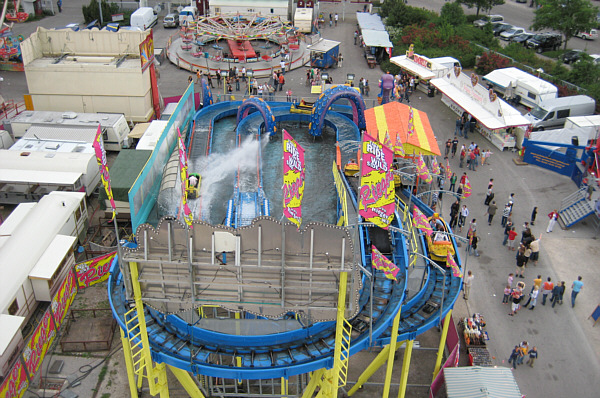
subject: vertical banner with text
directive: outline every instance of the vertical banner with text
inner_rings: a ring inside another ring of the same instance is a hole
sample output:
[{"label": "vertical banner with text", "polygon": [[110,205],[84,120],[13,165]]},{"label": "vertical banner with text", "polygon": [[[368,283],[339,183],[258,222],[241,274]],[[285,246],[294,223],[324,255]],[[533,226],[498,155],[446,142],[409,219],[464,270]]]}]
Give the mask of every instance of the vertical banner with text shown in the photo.
[{"label": "vertical banner with text", "polygon": [[22,354],[25,364],[26,369],[30,375],[34,375],[39,368],[45,355],[57,334],[50,309],[48,309],[44,314],[42,319],[28,341]]},{"label": "vertical banner with text", "polygon": [[106,153],[105,149],[103,145],[102,134],[101,126],[99,124],[98,127],[95,139],[93,143],[93,147],[95,151],[96,156],[100,171],[101,179],[112,209],[112,219],[114,219],[116,214],[116,207],[113,196],[110,177],[107,162]]},{"label": "vertical banner with text", "polygon": [[57,328],[60,328],[69,308],[75,297],[78,289],[77,284],[77,279],[73,270],[70,271],[63,282],[53,298],[51,304],[52,312],[54,317],[54,321]]},{"label": "vertical banner with text", "polygon": [[304,150],[291,136],[286,130],[283,130],[283,210],[284,216],[294,223],[295,223],[299,229],[302,222],[302,210],[301,206],[305,185],[305,173]]},{"label": "vertical banner with text", "polygon": [[394,180],[391,166],[394,154],[391,150],[373,139],[369,134],[363,134],[362,149],[361,180],[360,194],[359,213],[365,220],[373,223],[382,228],[387,229],[394,217],[395,205],[395,193]]},{"label": "vertical banner with text", "polygon": [[181,190],[181,209],[183,213],[184,220],[189,227],[191,227],[193,219],[193,215],[191,211],[187,202],[187,197],[188,195],[186,187],[187,185],[189,176],[188,171],[188,162],[186,150],[184,142],[179,128],[177,128],[178,137],[178,141],[180,170],[180,175],[182,187]]}]

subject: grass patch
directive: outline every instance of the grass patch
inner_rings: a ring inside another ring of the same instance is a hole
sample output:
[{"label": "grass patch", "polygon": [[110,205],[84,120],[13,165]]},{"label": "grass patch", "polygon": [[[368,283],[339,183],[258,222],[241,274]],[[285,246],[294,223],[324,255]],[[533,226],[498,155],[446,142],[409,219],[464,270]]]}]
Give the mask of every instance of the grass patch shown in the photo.
[{"label": "grass patch", "polygon": [[108,366],[106,365],[104,365],[101,370],[98,377],[98,384],[100,385],[103,381],[106,375],[108,370]]},{"label": "grass patch", "polygon": [[111,394],[109,393],[106,393],[102,394],[101,398],[110,398]]}]

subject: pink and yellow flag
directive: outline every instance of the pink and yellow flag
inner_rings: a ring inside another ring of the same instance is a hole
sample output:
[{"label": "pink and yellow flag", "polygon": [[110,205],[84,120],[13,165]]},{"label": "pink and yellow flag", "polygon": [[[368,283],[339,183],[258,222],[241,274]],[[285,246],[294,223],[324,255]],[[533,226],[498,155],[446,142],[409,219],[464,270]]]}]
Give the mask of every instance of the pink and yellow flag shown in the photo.
[{"label": "pink and yellow flag", "polygon": [[440,173],[440,169],[439,164],[437,161],[436,157],[434,157],[432,163],[432,172],[434,175],[438,175]]},{"label": "pink and yellow flag", "polygon": [[391,167],[393,160],[393,154],[392,150],[374,140],[369,134],[363,134],[362,149],[361,182],[359,197],[359,214],[367,221],[371,222],[384,229],[387,229],[394,217],[395,205],[395,193],[394,178]]},{"label": "pink and yellow flag", "polygon": [[403,144],[402,143],[399,136],[398,131],[396,133],[394,151],[395,155],[402,156],[402,157],[406,156]]},{"label": "pink and yellow flag", "polygon": [[453,274],[453,276],[461,278],[463,275],[460,268],[459,268],[450,252],[448,252],[447,255],[447,265],[451,267]]},{"label": "pink and yellow flag", "polygon": [[388,132],[386,132],[383,144],[387,147],[391,149],[393,149],[393,144],[391,140],[391,138]]},{"label": "pink and yellow flag", "polygon": [[449,159],[446,159],[446,178],[449,179],[450,179],[452,175],[452,171],[450,166]]},{"label": "pink and yellow flag", "polygon": [[415,206],[414,205],[413,212],[413,219],[412,221],[414,226],[418,228],[421,231],[425,233],[429,236],[431,236],[433,232],[432,228],[427,219],[425,215]]},{"label": "pink and yellow flag", "polygon": [[305,185],[305,171],[304,150],[291,136],[284,128],[283,133],[283,194],[283,212],[285,217],[292,222],[299,228],[302,222],[302,209],[301,207]]},{"label": "pink and yellow flag", "polygon": [[188,205],[187,200],[187,186],[189,177],[188,172],[188,162],[186,150],[184,142],[180,131],[178,127],[179,155],[180,168],[181,186],[181,208],[183,212],[183,216],[184,220],[189,227],[192,227],[193,215]]},{"label": "pink and yellow flag", "polygon": [[107,195],[108,200],[109,199],[112,211],[112,219],[114,220],[116,213],[116,207],[112,191],[109,170],[108,170],[106,154],[103,144],[102,135],[102,130],[99,124],[97,131],[96,136],[92,145],[95,151],[96,157],[100,172],[101,180]]},{"label": "pink and yellow flag", "polygon": [[399,269],[395,264],[386,257],[372,244],[372,254],[371,252],[372,268],[383,271],[388,279],[397,280],[397,276]]},{"label": "pink and yellow flag", "polygon": [[465,182],[463,189],[463,198],[468,198],[472,193],[472,187],[469,180],[467,179]]},{"label": "pink and yellow flag", "polygon": [[413,109],[411,106],[409,110],[408,130],[407,134],[409,138],[413,136],[416,133],[414,121],[414,114]]},{"label": "pink and yellow flag", "polygon": [[421,155],[417,158],[417,162],[416,167],[418,176],[422,179],[427,183],[430,184],[432,183],[433,179]]}]

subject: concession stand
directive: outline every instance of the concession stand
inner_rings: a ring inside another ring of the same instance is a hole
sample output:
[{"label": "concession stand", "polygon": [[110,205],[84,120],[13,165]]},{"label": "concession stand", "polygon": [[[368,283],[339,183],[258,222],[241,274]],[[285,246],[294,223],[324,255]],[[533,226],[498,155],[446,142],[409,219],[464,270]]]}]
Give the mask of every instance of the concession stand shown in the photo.
[{"label": "concession stand", "polygon": [[310,53],[310,65],[313,67],[324,68],[337,67],[338,62],[340,42],[325,39],[321,39],[314,44],[306,46]]},{"label": "concession stand", "polygon": [[398,56],[391,58],[390,61],[401,68],[406,73],[416,78],[417,82],[416,88],[425,93],[429,93],[429,83],[431,79],[441,77],[454,66],[449,66],[445,63],[438,62],[436,59],[430,59],[424,56],[414,53],[412,44],[406,54],[407,55]]},{"label": "concession stand", "polygon": [[530,126],[530,122],[516,109],[498,97],[492,89],[488,89],[480,84],[479,76],[474,73],[469,76],[462,72],[461,67],[455,67],[442,76],[432,79],[431,84],[442,93],[442,101],[459,116],[468,112],[476,122],[475,130],[485,137],[496,147],[501,150],[508,148],[520,147],[526,132]]}]

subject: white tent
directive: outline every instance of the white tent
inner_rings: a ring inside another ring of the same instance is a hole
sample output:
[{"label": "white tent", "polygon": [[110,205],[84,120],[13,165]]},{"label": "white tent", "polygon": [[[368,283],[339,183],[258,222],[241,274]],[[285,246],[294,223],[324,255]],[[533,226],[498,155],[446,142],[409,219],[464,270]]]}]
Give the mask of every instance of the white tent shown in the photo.
[{"label": "white tent", "polygon": [[503,367],[484,367],[475,366],[471,367],[451,367],[443,368],[447,395],[448,398],[522,398],[523,396],[514,377],[511,369]]},{"label": "white tent", "polygon": [[393,48],[393,45],[389,39],[389,35],[386,31],[363,29],[362,32],[363,40],[366,46],[373,47],[378,47]]}]

